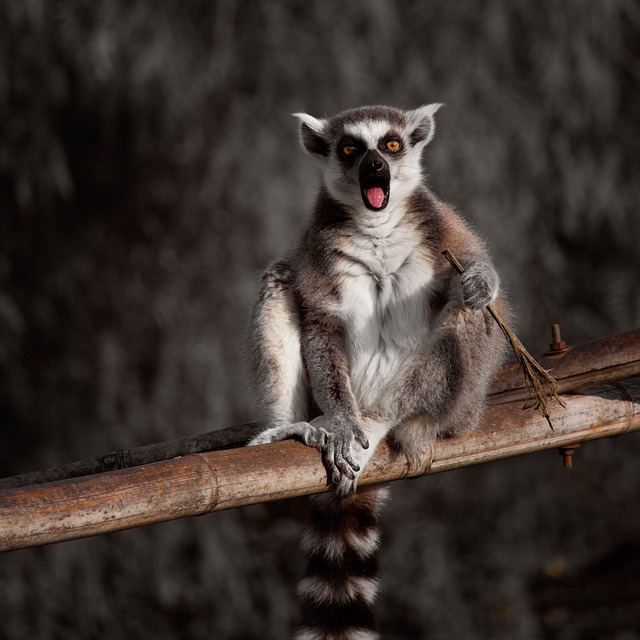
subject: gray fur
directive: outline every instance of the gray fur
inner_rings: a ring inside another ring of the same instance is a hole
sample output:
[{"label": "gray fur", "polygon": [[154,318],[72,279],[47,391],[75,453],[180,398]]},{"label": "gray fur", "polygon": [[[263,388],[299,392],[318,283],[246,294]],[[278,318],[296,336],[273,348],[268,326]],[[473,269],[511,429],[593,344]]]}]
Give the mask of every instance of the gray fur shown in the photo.
[{"label": "gray fur", "polygon": [[[382,438],[388,435],[412,459],[437,435],[452,434],[475,428],[481,416],[490,381],[502,355],[502,338],[483,308],[488,302],[504,305],[498,296],[499,278],[480,239],[451,209],[437,199],[424,183],[420,164],[422,151],[433,135],[435,104],[409,112],[389,107],[367,107],[344,112],[324,121],[300,114],[303,144],[321,164],[322,186],[311,220],[301,237],[286,257],[267,271],[253,318],[252,349],[256,391],[261,401],[269,427],[250,443],[256,445],[296,436],[321,451],[330,478],[341,496],[354,491],[360,474]],[[369,211],[363,202],[358,177],[358,160],[340,158],[340,145],[346,134],[360,141],[367,149],[376,149],[390,166],[389,202],[381,211]],[[456,255],[467,271],[460,278],[440,252],[447,247]],[[383,145],[386,130],[402,138],[401,154],[388,152]]]}]

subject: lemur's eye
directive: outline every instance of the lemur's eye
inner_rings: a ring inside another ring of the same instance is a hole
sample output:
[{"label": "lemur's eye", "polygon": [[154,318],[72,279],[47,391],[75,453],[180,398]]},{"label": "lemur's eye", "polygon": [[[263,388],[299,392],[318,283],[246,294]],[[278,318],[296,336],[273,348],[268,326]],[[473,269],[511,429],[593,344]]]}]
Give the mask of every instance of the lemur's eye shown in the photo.
[{"label": "lemur's eye", "polygon": [[387,150],[391,151],[392,152],[398,152],[401,146],[400,142],[396,140],[389,140],[388,142],[387,140],[385,147],[386,146]]},{"label": "lemur's eye", "polygon": [[358,149],[354,146],[349,144],[345,144],[347,145],[342,146],[341,150],[344,155],[349,156],[354,154],[357,150]]}]

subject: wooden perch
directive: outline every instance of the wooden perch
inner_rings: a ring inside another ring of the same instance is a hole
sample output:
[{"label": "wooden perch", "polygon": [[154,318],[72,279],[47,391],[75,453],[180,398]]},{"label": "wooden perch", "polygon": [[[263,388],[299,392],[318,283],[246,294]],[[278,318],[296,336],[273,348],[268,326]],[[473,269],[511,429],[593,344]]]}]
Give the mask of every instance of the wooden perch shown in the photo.
[{"label": "wooden perch", "polygon": [[[0,492],[0,550],[12,550],[120,530],[220,510],[327,491],[326,474],[318,452],[297,442],[288,441],[261,446],[193,454],[137,467],[34,486],[10,489]],[[360,480],[363,485],[419,476],[580,442],[640,430],[640,380],[634,380],[609,386],[586,395],[564,395],[565,409],[551,408],[555,431],[549,431],[545,418],[536,413],[522,411],[521,402],[494,405],[489,408],[480,430],[462,437],[436,441],[429,450],[424,451],[419,465],[411,467],[403,457],[393,453],[383,441]]]},{"label": "wooden perch", "polygon": [[[548,352],[537,357],[540,366],[551,370],[558,383],[560,393],[567,393],[633,377],[640,376],[640,329],[636,329],[624,333],[576,345],[557,353]],[[493,381],[490,403],[495,404],[528,399],[528,394],[523,384],[520,367],[517,362],[504,364]]]},{"label": "wooden perch", "polygon": [[[14,488],[128,468],[190,454],[242,446],[261,429],[257,423],[247,423],[203,434],[186,437],[171,442],[154,444],[127,450],[119,450],[97,457],[11,477],[0,479],[0,489]],[[640,375],[640,329],[578,345],[556,354],[537,356],[541,367],[552,370],[562,394]],[[489,404],[499,404],[507,402],[525,402],[529,396],[523,382],[519,364],[515,362],[503,366],[493,382]]]}]

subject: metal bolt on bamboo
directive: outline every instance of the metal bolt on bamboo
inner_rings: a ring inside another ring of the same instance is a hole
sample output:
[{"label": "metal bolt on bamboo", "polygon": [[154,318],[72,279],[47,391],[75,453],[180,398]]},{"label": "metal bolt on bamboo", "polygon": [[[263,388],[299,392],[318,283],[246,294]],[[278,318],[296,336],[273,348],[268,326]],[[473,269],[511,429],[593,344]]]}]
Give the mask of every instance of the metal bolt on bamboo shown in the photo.
[{"label": "metal bolt on bamboo", "polygon": [[570,348],[562,338],[560,330],[560,325],[556,323],[551,325],[552,341],[549,345],[549,350],[543,355],[551,355],[549,356],[559,355],[568,351]]},{"label": "metal bolt on bamboo", "polygon": [[[554,429],[548,411],[548,400],[556,400],[562,407],[566,407],[559,395],[559,386],[554,377],[536,361],[526,349],[517,336],[500,315],[495,307],[491,303],[486,306],[487,310],[499,326],[511,346],[523,373],[525,385],[531,397],[535,400],[534,409],[539,411],[545,418],[550,428]],[[466,270],[457,259],[449,250],[445,249],[442,253],[452,265],[461,275]]]},{"label": "metal bolt on bamboo", "polygon": [[577,448],[581,447],[580,443],[575,443],[565,446],[559,448],[559,453],[563,459],[563,464],[564,468],[568,469],[572,469],[572,464],[573,456]]}]

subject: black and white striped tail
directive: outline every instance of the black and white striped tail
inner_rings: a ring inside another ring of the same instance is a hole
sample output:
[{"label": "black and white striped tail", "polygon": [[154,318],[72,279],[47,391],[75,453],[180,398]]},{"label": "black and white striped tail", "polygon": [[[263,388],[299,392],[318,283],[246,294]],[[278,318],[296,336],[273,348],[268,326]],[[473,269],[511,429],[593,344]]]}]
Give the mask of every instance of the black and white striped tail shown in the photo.
[{"label": "black and white striped tail", "polygon": [[373,606],[378,587],[376,554],[380,537],[378,526],[380,510],[388,492],[386,487],[359,488],[357,493],[341,498],[332,493],[314,499],[311,527],[304,536],[302,544],[308,558],[306,577],[298,584],[298,593],[301,604],[302,624],[295,636],[295,640],[375,640],[379,638],[374,621]]}]

